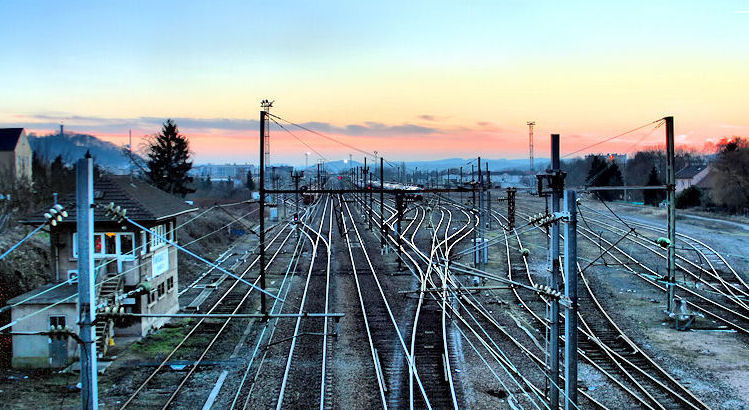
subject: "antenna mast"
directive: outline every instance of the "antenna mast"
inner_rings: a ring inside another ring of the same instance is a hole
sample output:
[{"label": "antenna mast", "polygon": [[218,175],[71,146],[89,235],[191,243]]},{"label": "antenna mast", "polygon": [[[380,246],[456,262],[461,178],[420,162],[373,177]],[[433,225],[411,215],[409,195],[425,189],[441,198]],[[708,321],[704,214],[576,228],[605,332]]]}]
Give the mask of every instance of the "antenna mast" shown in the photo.
[{"label": "antenna mast", "polygon": [[[263,117],[265,122],[263,140],[264,138],[264,153],[260,154],[264,156],[264,163],[266,167],[270,166],[270,147],[269,124],[269,120],[267,116]],[[274,100],[270,101],[266,99],[261,101],[261,109],[266,112],[269,112],[271,107],[273,106]]]},{"label": "antenna mast", "polygon": [[133,130],[129,129],[129,144],[128,142],[129,158],[130,177],[130,181],[132,184],[133,178],[133,164],[134,158],[133,160],[132,145],[132,131]]},{"label": "antenna mast", "polygon": [[526,123],[529,127],[529,160],[530,172],[534,171],[534,153],[533,132],[533,128],[535,124],[535,121],[530,121]]}]

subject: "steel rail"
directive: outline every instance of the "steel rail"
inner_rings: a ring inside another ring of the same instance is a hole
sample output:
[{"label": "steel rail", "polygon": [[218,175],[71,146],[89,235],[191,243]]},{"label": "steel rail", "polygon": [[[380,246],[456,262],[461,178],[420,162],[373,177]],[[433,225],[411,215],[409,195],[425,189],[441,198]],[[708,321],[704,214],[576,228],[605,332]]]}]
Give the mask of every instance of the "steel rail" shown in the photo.
[{"label": "steel rail", "polygon": [[[243,410],[248,408],[256,383],[263,369],[264,364],[269,353],[267,347],[280,342],[274,342],[273,339],[275,336],[278,328],[275,325],[276,321],[273,326],[264,349],[263,350],[263,355],[253,377],[252,381],[243,405]],[[313,220],[315,216],[310,214],[316,214],[320,209],[320,201],[316,200],[312,207],[306,209],[304,215]],[[301,240],[302,236],[300,234],[298,242],[309,243],[310,248],[314,243],[309,235],[304,235],[305,241]],[[294,282],[290,282],[286,289],[286,295],[289,295]],[[296,269],[301,258],[298,256],[294,262],[294,267],[293,272],[296,272]],[[262,338],[259,338],[255,348],[257,350],[262,343]],[[283,302],[279,308],[279,312],[283,310],[284,304]],[[286,274],[291,267],[291,261]],[[246,371],[249,372],[249,364]],[[238,391],[237,396],[240,395]],[[302,229],[300,227],[296,229]],[[294,275],[292,272],[292,278]]]},{"label": "steel rail", "polygon": [[[621,355],[592,334],[592,330],[587,323],[587,322],[580,311],[578,316],[581,322],[587,327],[587,331],[581,329],[588,338],[605,350],[604,353],[610,356],[617,356],[613,360],[619,366],[619,362],[623,362],[634,369],[645,378],[658,385],[672,396],[678,399],[683,404],[689,407],[696,408],[709,408],[692,394],[688,389],[678,382],[630,339],[619,327],[602,307],[595,296],[587,285],[587,279],[581,271],[581,276],[589,291],[589,295],[594,302],[599,311],[603,314],[610,326],[614,328],[620,336],[634,352],[640,355],[649,365],[653,367],[669,382],[678,387],[680,393],[667,386],[647,371]],[[647,395],[657,406],[662,407],[653,396],[649,393],[648,389],[644,387],[638,382],[633,380],[643,393]],[[626,374],[630,373],[624,370]],[[689,396],[686,398],[682,395]]]},{"label": "steel rail", "polygon": [[[431,410],[432,407],[426,393],[425,389],[419,376],[418,371],[406,345],[404,339],[383,289],[378,277],[377,273],[372,264],[371,260],[365,247],[361,247],[366,260],[379,291],[381,297],[386,307],[387,312],[391,322],[393,325],[400,344],[405,354],[409,366],[413,371],[418,385],[426,406]],[[361,244],[362,243],[361,236],[357,227],[356,224],[353,224],[354,230]],[[351,220],[353,220],[353,215],[348,204],[345,204],[347,212]],[[392,236],[388,238],[392,240]]]},{"label": "steel rail", "polygon": [[[515,340],[508,334],[507,334],[505,330],[495,322],[492,323],[509,338],[520,348],[525,351],[527,355],[529,355],[534,358],[538,361],[539,364],[544,362],[536,357],[529,351]],[[516,368],[512,364],[511,368],[516,372],[517,376],[523,379],[524,381],[534,393],[539,394],[540,390],[539,390],[523,376],[518,372]],[[481,314],[491,321],[493,321],[486,312],[480,310]],[[588,396],[583,392],[584,396],[590,399],[591,403],[598,403]],[[405,254],[411,259],[413,263],[417,263],[409,256],[411,255]],[[497,349],[499,349],[495,342],[491,341]],[[467,236],[472,231],[470,230],[464,235]],[[425,258],[425,256],[421,255],[417,253],[420,257]],[[467,214],[468,218],[471,218],[470,214]],[[463,298],[466,296],[460,295],[458,296]],[[392,238],[389,238],[394,242],[396,241]],[[453,313],[457,313],[454,310],[453,308]],[[480,328],[480,323],[479,325],[477,321],[477,324]],[[482,331],[487,332],[483,328]],[[506,360],[510,360],[508,359],[505,357]],[[475,222],[474,227],[475,229]],[[487,335],[488,337],[488,332]],[[500,351],[501,353],[501,348]]]},{"label": "steel rail", "polygon": [[[251,368],[260,350],[261,345],[265,339],[265,334],[270,328],[269,342],[275,333],[277,320],[273,315],[283,309],[284,302],[280,302],[279,308],[279,300],[274,300],[273,304],[271,307],[269,320],[265,322],[262,330],[256,341],[253,351],[234,395],[230,409],[233,410],[236,406],[245,384]],[[292,267],[296,268],[300,259],[302,246],[301,236],[297,241],[293,252],[290,258],[289,263],[278,289],[283,289],[284,299],[285,300],[292,287],[291,282],[287,287],[286,284],[291,275]],[[262,364],[267,354],[267,348],[263,353],[261,361],[251,387],[247,394],[244,406],[246,408],[256,379],[262,367]]]},{"label": "steel rail", "polygon": [[[522,374],[518,372],[514,365],[510,365],[510,368],[514,371],[517,376],[524,380],[524,381],[529,387],[532,391],[538,395],[540,392],[540,390],[527,380]],[[500,331],[504,332],[504,329],[500,326],[494,322],[494,324]],[[536,358],[539,362],[539,363],[543,363],[544,362],[534,356],[526,349],[527,353]],[[521,349],[525,349],[524,346],[520,345],[517,341],[513,340],[513,342],[517,344]],[[412,260],[412,263],[416,264],[416,261],[412,259],[408,253],[406,253],[406,256]],[[596,403],[596,401],[591,398],[583,393],[584,395],[590,399],[591,403]],[[464,237],[470,234],[471,230],[470,230],[465,233]],[[492,342],[497,349],[498,349],[498,345],[495,344],[497,343],[492,341]],[[395,243],[395,239],[391,237],[389,239],[393,242]],[[470,214],[467,214],[470,224],[470,218],[471,218]],[[421,255],[420,256],[418,252],[417,253],[420,257],[425,258],[425,256]],[[456,314],[455,310],[451,308],[452,312]],[[511,338],[511,336],[505,332],[506,336],[507,336]],[[473,227],[475,228],[476,224],[474,221]],[[505,355],[505,360],[510,360],[506,357]],[[481,314],[486,314],[486,313],[482,311]],[[480,323],[479,325],[477,321],[477,325],[480,326]],[[416,246],[412,244],[412,246],[414,246],[415,247]],[[504,353],[501,354],[504,355]],[[488,332],[487,335],[488,337]],[[504,364],[503,367],[505,366]]]},{"label": "steel rail", "polygon": [[[713,300],[682,285],[677,282],[675,285],[678,289],[698,299],[707,304],[741,318],[746,321],[749,320],[746,316],[727,307],[718,302]],[[712,311],[708,308],[688,300],[687,304],[692,308],[700,311],[704,314],[725,323],[730,327],[744,334],[749,335],[749,327],[745,327]],[[657,282],[637,272],[610,252],[609,254],[619,263],[625,268],[640,278],[664,292],[667,290]],[[619,246],[614,246],[613,249],[625,256],[628,259],[655,277],[659,276],[657,272],[642,263],[623,250]],[[595,243],[594,239],[582,232],[580,232],[585,238]],[[607,239],[601,239],[605,242],[611,244]],[[584,230],[590,232],[588,229],[582,228]]]},{"label": "steel rail", "polygon": [[[686,242],[706,260],[708,265],[712,270],[712,272],[690,260],[682,255],[677,254],[676,258],[686,263],[701,272],[718,281],[730,294],[727,294],[719,289],[714,285],[706,280],[700,275],[688,269],[683,264],[676,263],[676,267],[695,278],[695,281],[700,281],[710,288],[716,293],[726,297],[732,302],[740,306],[746,310],[749,310],[749,306],[741,299],[749,297],[749,293],[737,286],[726,281],[717,271],[705,254],[692,243]],[[639,245],[665,260],[667,257],[660,252],[663,248],[637,237],[627,238],[634,243]],[[585,219],[603,227],[610,232],[615,233],[622,230],[604,222],[594,218],[587,217]],[[737,291],[743,294],[742,296],[736,295],[733,291]]]},{"label": "steel rail", "polygon": [[[145,387],[161,370],[171,358],[197,330],[206,319],[204,318],[195,324],[185,336],[162,361],[152,373],[142,382],[122,405],[119,409],[123,409],[129,406],[135,398]],[[232,284],[219,298],[211,307],[207,313],[211,313],[218,307],[232,290],[242,282],[235,280]],[[258,257],[242,272],[241,277],[245,276],[259,259]],[[286,238],[290,236],[291,232],[290,231]],[[273,259],[270,260],[268,264],[272,263]],[[255,282],[256,284],[259,280],[259,277]],[[272,246],[270,242],[268,246]]]},{"label": "steel rail", "polygon": [[[524,376],[518,371],[516,366],[512,362],[489,335],[486,331],[470,312],[467,307],[461,300],[468,301],[471,306],[479,311],[483,314],[488,314],[485,309],[478,300],[472,301],[467,298],[464,294],[459,293],[456,295],[458,302],[492,343],[504,360],[500,363],[503,367],[510,366],[523,381],[528,386],[533,390],[541,403],[548,407],[542,398],[540,390],[536,387]],[[467,236],[477,225],[475,222],[472,227],[464,236],[453,242],[449,247],[443,258],[446,270],[450,262],[449,253],[451,248]],[[459,289],[461,286],[450,279],[452,287],[451,292],[456,294],[455,289]],[[466,212],[461,205],[461,210],[464,212],[470,223],[472,216],[476,219],[473,213]],[[475,330],[465,320],[461,319],[465,325],[475,334]],[[454,308],[450,307],[453,314],[460,318],[463,317]],[[502,330],[508,338],[515,340],[512,336]],[[531,403],[538,408],[538,405],[534,402]],[[518,387],[523,388],[518,383]],[[513,378],[516,383],[519,382]]]},{"label": "steel rail", "polygon": [[[489,341],[491,341],[491,345],[487,342],[485,338],[478,333],[463,317],[460,312],[450,305],[445,305],[457,319],[474,334],[497,362],[507,373],[510,377],[518,386],[522,390],[526,389],[520,385],[515,376],[519,377],[536,395],[541,403],[545,404],[541,396],[540,390],[529,381],[517,368],[476,319],[461,301],[464,296],[459,294],[457,300],[458,302],[479,328]],[[471,225],[471,228],[460,238],[452,243],[450,248],[469,235],[476,226],[476,223],[471,224],[472,214],[461,209],[465,214],[468,221],[465,226]],[[451,281],[452,286],[456,288],[460,286]],[[539,408],[535,402],[531,401],[536,408]],[[512,339],[512,337],[501,329],[506,335]],[[450,291],[454,294],[454,289]],[[514,339],[513,342],[518,343]],[[425,256],[421,255],[422,259]]]},{"label": "steel rail", "polygon": [[[225,321],[205,348],[194,365],[182,379],[176,388],[167,400],[167,402],[163,405],[162,410],[167,409],[171,403],[175,400],[178,394],[196,370],[207,354],[229,325],[231,318],[230,318]],[[242,298],[233,309],[232,315],[236,315],[238,311],[242,308],[249,297],[253,288],[250,288],[242,297]],[[291,231],[284,239],[270,260],[266,265],[266,268],[270,266],[291,235]]]},{"label": "steel rail", "polygon": [[[510,367],[514,372],[517,376],[524,380],[524,381],[534,393],[539,394],[540,390],[539,390],[523,376],[517,370],[514,365],[510,365]],[[406,256],[411,260],[413,264],[417,265],[416,261],[406,252]],[[471,214],[466,212],[462,210],[467,216],[469,221],[466,225],[470,224]],[[417,255],[425,259],[425,256],[419,254],[417,248],[412,243],[412,245],[417,251]],[[472,230],[468,230],[461,239],[469,235]],[[392,236],[388,238],[395,244],[396,241]],[[498,349],[498,345],[492,341],[493,345]],[[503,368],[507,369],[507,365],[499,363],[503,366]],[[476,223],[474,221],[472,229],[475,229]],[[505,360],[509,361],[506,363],[510,363],[508,357],[507,359],[505,355]],[[455,313],[455,310],[451,308],[452,312]],[[502,331],[505,331],[500,327],[498,328]],[[591,399],[591,402],[595,402],[595,401]],[[458,232],[454,233],[457,234]],[[504,355],[504,353],[501,354]],[[455,241],[458,242],[460,241]],[[488,332],[487,335],[488,337]],[[501,353],[501,348],[500,351]]]},{"label": "steel rail", "polygon": [[[348,252],[352,267],[352,271],[357,291],[358,298],[363,317],[366,334],[374,369],[375,375],[378,385],[380,398],[383,409],[388,409],[387,402],[385,395],[386,387],[378,365],[379,361],[375,347],[365,305],[358,274],[351,244],[350,232],[346,224],[346,219],[341,206],[341,212]],[[352,224],[354,223],[352,219]]]},{"label": "steel rail", "polygon": [[[496,353],[494,350],[490,351],[495,358],[500,358],[498,362],[507,372],[508,367],[513,370],[516,376],[522,379],[527,386],[538,395],[540,391],[526,378],[521,374],[495,342],[490,338],[492,345],[501,353]],[[468,219],[464,228],[470,225],[471,229],[467,230],[459,239],[453,242],[453,245],[457,244],[463,239],[468,236],[477,225],[475,221],[471,225],[472,216],[472,214],[464,212]],[[415,244],[411,244],[419,257],[427,261],[426,255],[417,248]],[[444,305],[444,307],[449,308],[452,314],[460,318],[460,313],[457,311],[450,305]],[[464,325],[469,326],[470,330],[480,338],[474,329],[466,323]],[[487,342],[482,338],[482,344],[488,346]],[[416,265],[416,261],[408,255],[412,262]],[[489,337],[488,333],[482,328],[482,331]],[[452,235],[454,236],[460,233],[460,230]],[[518,383],[516,379],[510,375],[516,383]],[[480,324],[477,322],[475,323],[481,328]],[[525,389],[522,386],[518,385],[521,389]],[[538,407],[534,402],[533,405]],[[470,315],[470,311],[466,313]],[[453,286],[458,286],[453,283]],[[542,398],[538,396],[540,400]]]},{"label": "steel rail", "polygon": [[[325,290],[324,311],[326,316],[329,312],[330,276],[331,256],[333,243],[332,226],[332,221],[333,211],[332,208],[328,220],[328,239],[322,238],[326,244],[327,256]],[[322,363],[321,380],[320,403],[320,410],[324,410],[325,406],[325,396],[327,368],[327,351],[329,322],[327,317],[324,320],[322,350]]]},{"label": "steel rail", "polygon": [[[741,300],[741,297],[749,297],[749,287],[743,279],[723,257],[714,249],[695,238],[677,232],[677,236],[685,239],[685,243],[694,249],[706,261],[712,272],[681,255],[677,254],[676,258],[684,261],[695,268],[717,280],[731,294],[729,295],[716,289],[715,291],[724,295],[728,298],[736,298],[734,302],[749,310],[749,306]],[[720,274],[703,250],[693,244],[696,243],[706,249],[720,259],[723,263],[731,272],[733,276],[743,288],[726,281]],[[655,232],[662,232],[660,228],[654,227],[647,224],[629,221],[629,223],[649,229]],[[596,219],[587,218],[613,232],[619,228],[614,227]],[[713,285],[703,280],[700,275],[697,275],[680,265],[678,265],[683,271],[687,272],[696,277],[707,285],[715,289]],[[638,241],[639,244],[656,253],[650,245],[646,246],[644,241]],[[601,214],[591,208],[585,206],[597,214]],[[743,296],[736,295],[734,291],[740,292]],[[631,238],[632,242],[636,239]],[[607,217],[603,214],[602,217]]]},{"label": "steel rail", "polygon": [[[319,228],[317,232],[305,224],[304,225],[308,229],[315,233],[316,237],[314,241],[310,263],[299,309],[302,311],[307,300],[309,285],[318,252],[319,242],[322,237],[321,232],[328,205],[330,198],[326,197]],[[295,325],[293,336],[289,351],[278,397],[275,408],[280,410],[282,406],[287,385],[297,340],[301,323],[301,318],[298,318]],[[302,231],[303,234],[309,236],[305,231]],[[330,270],[330,264],[328,264],[327,269]],[[329,246],[327,250],[330,254]]]}]

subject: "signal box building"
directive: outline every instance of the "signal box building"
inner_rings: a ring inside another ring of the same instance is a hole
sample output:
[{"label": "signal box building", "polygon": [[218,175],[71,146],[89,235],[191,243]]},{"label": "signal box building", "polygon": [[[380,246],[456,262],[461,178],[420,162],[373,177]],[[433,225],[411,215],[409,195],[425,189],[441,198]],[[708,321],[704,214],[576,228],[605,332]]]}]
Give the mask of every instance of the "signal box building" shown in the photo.
[{"label": "signal box building", "polygon": [[[126,222],[116,223],[106,216],[103,209],[96,208],[94,212],[94,248],[97,306],[120,304],[130,313],[171,314],[179,311],[178,294],[178,253],[176,248],[165,241]],[[47,332],[51,326],[66,326],[77,333],[77,283],[73,281],[77,274],[77,236],[75,198],[71,197],[61,203],[70,215],[50,230],[52,283],[10,300],[12,308],[13,332]],[[98,204],[113,203],[127,209],[127,216],[161,236],[176,242],[177,238],[175,231],[177,217],[197,209],[179,198],[164,192],[142,181],[134,180],[127,176],[105,176],[94,182],[94,201]],[[64,367],[78,355],[77,344],[74,340],[61,340],[42,335],[13,335],[13,367]],[[117,322],[103,319],[96,321],[97,353],[106,355],[106,349],[117,336],[143,336],[167,322],[168,318],[143,318]],[[41,211],[38,216],[30,217],[22,222],[32,225],[44,223]]]}]

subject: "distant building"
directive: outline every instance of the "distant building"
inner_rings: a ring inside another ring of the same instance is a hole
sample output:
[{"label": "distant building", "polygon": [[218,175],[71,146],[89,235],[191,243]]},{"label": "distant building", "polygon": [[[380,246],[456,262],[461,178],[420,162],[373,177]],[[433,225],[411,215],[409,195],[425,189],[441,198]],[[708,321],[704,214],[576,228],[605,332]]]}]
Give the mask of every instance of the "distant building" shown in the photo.
[{"label": "distant building", "polygon": [[32,150],[25,131],[23,128],[0,128],[0,178],[5,177],[6,173],[15,181],[20,180],[30,184],[32,180]]},{"label": "distant building", "polygon": [[676,183],[676,191],[677,193],[691,186],[698,186],[703,182],[710,173],[710,166],[706,164],[691,164],[677,171],[675,175]]},{"label": "distant building", "polygon": [[502,173],[496,174],[493,177],[493,183],[496,185],[500,185],[503,187],[519,187],[524,186],[523,181],[523,175],[507,173],[506,171]]},{"label": "distant building", "polygon": [[[94,254],[96,270],[96,292],[97,306],[110,305],[117,300],[129,313],[176,313],[179,309],[177,293],[178,284],[177,249],[159,238],[126,223],[121,224],[113,221],[98,207],[94,213]],[[62,202],[70,216],[50,230],[52,283],[26,293],[10,300],[12,320],[28,317],[13,326],[13,332],[45,332],[52,326],[67,326],[77,333],[77,284],[68,280],[77,275],[77,236],[75,198],[69,198]],[[132,180],[126,176],[106,176],[94,182],[94,200],[98,203],[114,203],[127,209],[128,217],[169,240],[176,240],[175,228],[177,217],[197,209],[178,198],[138,180]],[[42,335],[13,335],[13,366],[30,368],[49,367],[57,368],[66,366],[78,355],[76,342],[69,340],[54,340]],[[142,336],[166,323],[167,318],[143,318],[122,323],[104,320],[98,321],[96,326],[97,352],[105,354],[110,341],[117,336]],[[41,214],[26,218],[23,223],[37,225],[43,222]],[[28,316],[43,309],[42,313]]]},{"label": "distant building", "polygon": [[202,165],[196,165],[191,169],[190,174],[191,176],[203,179],[207,179],[213,182],[232,182],[236,186],[240,186],[245,184],[248,171],[252,171],[255,174],[255,166],[250,164],[225,164],[221,165],[207,164]]}]

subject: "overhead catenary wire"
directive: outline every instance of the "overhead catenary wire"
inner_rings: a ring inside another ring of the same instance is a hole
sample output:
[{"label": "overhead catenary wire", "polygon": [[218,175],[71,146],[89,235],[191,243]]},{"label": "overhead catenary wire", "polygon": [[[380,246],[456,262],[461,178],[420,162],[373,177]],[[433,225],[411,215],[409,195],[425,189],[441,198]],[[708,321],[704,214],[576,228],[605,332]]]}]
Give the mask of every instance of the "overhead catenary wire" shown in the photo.
[{"label": "overhead catenary wire", "polygon": [[297,127],[311,133],[329,140],[337,143],[346,147],[354,150],[365,155],[377,158],[377,155],[373,152],[367,151],[354,146],[322,133],[311,129],[305,126],[285,119],[279,116],[269,113],[268,114],[270,117],[279,119],[289,124]]},{"label": "overhead catenary wire", "polygon": [[30,238],[42,229],[47,223],[45,222],[33,230],[23,238],[6,251],[1,255],[0,256],[0,261],[16,249],[27,240]]},{"label": "overhead catenary wire", "polygon": [[[4,306],[0,309],[0,313],[6,310],[24,303],[53,291],[58,288],[76,282],[73,278],[68,279],[41,292],[36,293],[18,302]],[[98,282],[94,285],[99,287],[106,283],[117,279],[145,265],[148,262],[143,262],[133,266],[115,275],[109,277],[100,282]],[[192,241],[183,246],[189,246],[237,222],[232,221],[227,224]],[[98,272],[104,267],[112,263],[117,261],[117,258],[112,258],[95,266],[95,271]],[[42,311],[36,311],[14,321],[11,326],[23,320],[34,316]],[[137,253],[147,246],[152,244],[153,238],[147,244],[145,243],[133,249],[133,254]],[[181,228],[194,221],[197,218],[192,219],[174,228],[176,230]],[[243,219],[258,210],[254,210],[238,218]],[[244,201],[239,203],[223,205],[221,206],[231,206],[246,202]],[[10,326],[3,326],[0,330],[1,331]],[[71,298],[68,298],[59,302],[62,303]],[[75,292],[71,297],[78,296]],[[270,230],[279,225],[274,225]],[[213,206],[207,210],[213,209]]]},{"label": "overhead catenary wire", "polygon": [[124,220],[164,241],[169,244],[206,264],[207,264],[241,282],[277,300],[279,297],[255,285],[233,273],[202,257],[170,240],[164,236],[160,235],[140,224],[129,218],[125,217]]},{"label": "overhead catenary wire", "polygon": [[594,147],[621,137],[630,133],[637,131],[650,125],[659,122],[663,121],[663,119],[657,119],[659,120],[652,121],[648,123],[632,129],[624,132],[602,140],[579,149],[569,153],[562,155],[562,158],[566,158],[579,153],[587,150]]},{"label": "overhead catenary wire", "polygon": [[665,124],[665,121],[658,121],[654,127],[648,132],[645,134],[633,144],[628,148],[624,151],[627,152],[631,152],[645,140],[653,134],[653,132]]},{"label": "overhead catenary wire", "polygon": [[283,130],[285,131],[292,136],[309,149],[319,156],[322,160],[327,161],[329,160],[312,146],[306,142],[301,138],[289,130],[273,118],[271,117],[270,119]]},{"label": "overhead catenary wire", "polygon": [[334,142],[339,144],[343,146],[356,151],[366,156],[368,156],[374,159],[381,158],[383,159],[383,161],[391,165],[396,166],[390,161],[383,157],[378,155],[377,151],[368,151],[357,147],[330,136],[322,133],[318,131],[313,130],[305,126],[285,119],[279,116],[270,113],[266,113],[269,117],[278,119],[292,125],[311,133]]}]

